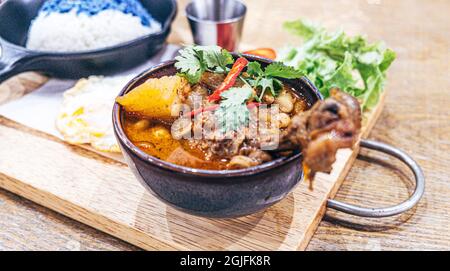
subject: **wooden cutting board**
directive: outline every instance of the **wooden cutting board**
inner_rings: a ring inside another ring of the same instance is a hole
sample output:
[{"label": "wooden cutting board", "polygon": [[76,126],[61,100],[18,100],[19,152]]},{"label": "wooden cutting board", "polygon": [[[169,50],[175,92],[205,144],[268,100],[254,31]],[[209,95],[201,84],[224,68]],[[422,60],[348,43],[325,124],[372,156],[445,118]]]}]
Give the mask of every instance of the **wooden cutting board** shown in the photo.
[{"label": "wooden cutting board", "polygon": [[[331,174],[316,174],[313,191],[309,190],[307,183],[303,182],[284,200],[263,212],[245,217],[233,219],[207,219],[188,215],[167,206],[154,197],[143,188],[125,164],[110,159],[80,147],[70,145],[50,135],[31,129],[0,116],[0,187],[10,191],[79,221],[145,249],[158,250],[304,250],[326,210],[326,199],[334,197],[357,155],[358,148],[339,151]],[[384,103],[384,94],[377,107],[367,114],[362,137],[367,136],[378,118]]]}]

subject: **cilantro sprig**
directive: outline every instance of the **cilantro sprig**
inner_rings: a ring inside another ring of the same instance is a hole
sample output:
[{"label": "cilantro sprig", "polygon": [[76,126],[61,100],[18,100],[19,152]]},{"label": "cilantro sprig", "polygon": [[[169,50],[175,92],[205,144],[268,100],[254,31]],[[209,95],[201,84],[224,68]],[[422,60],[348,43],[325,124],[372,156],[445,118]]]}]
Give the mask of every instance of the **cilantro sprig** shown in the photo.
[{"label": "cilantro sprig", "polygon": [[188,46],[180,50],[179,55],[175,59],[176,61],[175,66],[179,71],[182,76],[186,77],[190,84],[198,83],[202,75],[206,71],[211,71],[220,73],[224,73],[228,71],[227,65],[231,65],[234,61],[232,55],[228,51],[217,46]]},{"label": "cilantro sprig", "polygon": [[234,87],[221,94],[222,99],[220,103],[220,106],[214,113],[217,119],[220,128],[222,132],[232,131],[236,131],[241,127],[247,125],[249,121],[249,110],[246,103],[251,97],[253,93],[252,88],[246,86],[238,88]]},{"label": "cilantro sprig", "polygon": [[267,66],[264,70],[259,62],[249,62],[247,72],[251,77],[248,81],[251,86],[255,88],[260,88],[261,90],[259,97],[260,101],[268,89],[274,97],[278,95],[279,90],[281,90],[284,84],[277,78],[293,79],[301,77],[303,74],[302,72],[294,69],[293,67],[287,66],[280,62],[274,62]]}]

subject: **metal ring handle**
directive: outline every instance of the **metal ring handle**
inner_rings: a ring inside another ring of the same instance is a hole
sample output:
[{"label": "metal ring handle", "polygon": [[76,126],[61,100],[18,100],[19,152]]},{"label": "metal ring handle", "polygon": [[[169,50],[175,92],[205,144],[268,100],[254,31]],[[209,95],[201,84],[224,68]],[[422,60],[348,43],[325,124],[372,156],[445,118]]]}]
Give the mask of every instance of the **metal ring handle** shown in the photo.
[{"label": "metal ring handle", "polygon": [[415,183],[415,189],[412,195],[406,201],[394,206],[383,208],[366,208],[353,205],[330,199],[327,202],[327,207],[349,214],[362,217],[368,217],[375,218],[393,216],[403,213],[412,208],[418,203],[424,193],[425,185],[425,178],[422,170],[418,164],[406,153],[392,146],[380,142],[368,140],[361,140],[360,146],[366,148],[382,152],[397,158],[407,165],[414,173]]}]

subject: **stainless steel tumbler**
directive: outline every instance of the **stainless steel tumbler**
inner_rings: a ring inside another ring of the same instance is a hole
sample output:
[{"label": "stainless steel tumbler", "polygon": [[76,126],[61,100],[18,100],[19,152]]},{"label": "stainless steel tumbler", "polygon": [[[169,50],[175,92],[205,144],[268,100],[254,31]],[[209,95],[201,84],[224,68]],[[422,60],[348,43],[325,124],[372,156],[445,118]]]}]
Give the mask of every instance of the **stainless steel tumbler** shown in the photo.
[{"label": "stainless steel tumbler", "polygon": [[194,43],[200,45],[218,45],[230,51],[237,51],[241,37],[247,8],[243,3],[237,0],[193,0],[186,8],[186,14],[188,18],[193,35]]}]

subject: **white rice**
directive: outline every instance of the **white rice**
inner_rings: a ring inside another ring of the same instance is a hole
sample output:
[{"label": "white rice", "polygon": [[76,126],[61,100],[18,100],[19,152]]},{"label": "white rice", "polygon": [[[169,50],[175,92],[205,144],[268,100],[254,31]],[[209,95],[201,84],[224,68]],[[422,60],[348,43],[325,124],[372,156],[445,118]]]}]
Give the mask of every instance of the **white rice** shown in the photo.
[{"label": "white rice", "polygon": [[125,14],[116,10],[106,10],[101,12],[94,16],[89,16],[83,13],[77,15],[75,9],[68,13],[61,13],[53,12],[49,14],[41,14],[36,17],[30,28],[26,47],[33,50],[43,51],[68,52],[84,51],[98,49],[116,45],[120,43],[126,42],[161,30],[161,24],[155,21],[151,21],[149,26],[142,25],[139,17],[129,14]]}]

